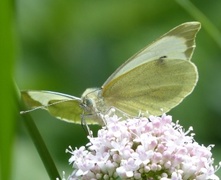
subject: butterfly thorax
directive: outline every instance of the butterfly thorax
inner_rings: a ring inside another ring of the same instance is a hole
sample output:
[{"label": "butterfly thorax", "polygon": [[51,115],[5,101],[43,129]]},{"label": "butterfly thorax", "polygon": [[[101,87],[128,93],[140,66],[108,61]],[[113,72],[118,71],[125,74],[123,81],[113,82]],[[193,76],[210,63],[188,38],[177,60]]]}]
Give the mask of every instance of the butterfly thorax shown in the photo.
[{"label": "butterfly thorax", "polygon": [[81,104],[84,110],[85,115],[94,115],[96,116],[101,113],[102,115],[105,111],[106,113],[106,109],[101,93],[102,95],[102,92],[100,88],[87,88],[82,95],[82,104]]}]

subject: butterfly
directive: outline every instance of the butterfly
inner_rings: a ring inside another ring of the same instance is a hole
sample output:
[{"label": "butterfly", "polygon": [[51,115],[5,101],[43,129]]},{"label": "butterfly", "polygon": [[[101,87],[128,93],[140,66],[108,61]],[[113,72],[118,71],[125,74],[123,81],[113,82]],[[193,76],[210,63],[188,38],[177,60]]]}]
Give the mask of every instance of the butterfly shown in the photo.
[{"label": "butterfly", "polygon": [[82,119],[87,118],[87,124],[104,124],[102,117],[104,115],[112,108],[130,116],[137,116],[141,113],[146,113],[157,116],[167,112],[176,106],[187,96],[192,92],[198,80],[198,72],[196,66],[190,61],[195,48],[195,38],[201,26],[200,22],[186,22],[174,28],[149,45],[142,49],[119,67],[104,83],[100,88],[87,88],[81,97],[77,97],[61,93],[49,91],[21,91],[22,99],[30,110],[39,109],[44,109],[57,118],[66,121],[76,123],[81,123]]}]

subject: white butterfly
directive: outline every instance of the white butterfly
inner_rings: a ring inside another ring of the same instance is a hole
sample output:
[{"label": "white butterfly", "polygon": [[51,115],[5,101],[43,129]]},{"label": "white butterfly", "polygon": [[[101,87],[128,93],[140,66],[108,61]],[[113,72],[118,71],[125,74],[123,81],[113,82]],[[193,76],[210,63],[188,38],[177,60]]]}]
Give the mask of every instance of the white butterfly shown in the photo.
[{"label": "white butterfly", "polygon": [[75,123],[80,123],[82,116],[87,116],[87,124],[102,124],[103,121],[100,115],[104,114],[113,107],[131,116],[137,116],[139,112],[147,112],[153,115],[160,115],[170,110],[177,105],[188,95],[193,91],[198,79],[198,72],[196,66],[190,61],[195,47],[195,37],[201,26],[199,22],[187,22],[176,27],[168,32],[133,56],[118,68],[106,81],[101,88],[92,88],[86,89],[81,98],[56,92],[46,91],[22,91],[22,98],[29,108],[41,108],[46,110],[52,115],[62,120]]}]

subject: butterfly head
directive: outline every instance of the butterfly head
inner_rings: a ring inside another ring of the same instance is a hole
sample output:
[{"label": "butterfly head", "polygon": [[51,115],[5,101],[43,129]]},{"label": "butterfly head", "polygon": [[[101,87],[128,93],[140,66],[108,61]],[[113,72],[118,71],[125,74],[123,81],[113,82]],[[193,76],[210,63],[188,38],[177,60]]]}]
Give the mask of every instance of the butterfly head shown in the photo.
[{"label": "butterfly head", "polygon": [[101,94],[101,89],[99,88],[89,88],[87,89],[86,89],[82,95],[81,100],[82,98],[82,102],[81,104],[86,113],[94,115],[92,114],[94,114],[98,113],[102,111],[103,100]]}]

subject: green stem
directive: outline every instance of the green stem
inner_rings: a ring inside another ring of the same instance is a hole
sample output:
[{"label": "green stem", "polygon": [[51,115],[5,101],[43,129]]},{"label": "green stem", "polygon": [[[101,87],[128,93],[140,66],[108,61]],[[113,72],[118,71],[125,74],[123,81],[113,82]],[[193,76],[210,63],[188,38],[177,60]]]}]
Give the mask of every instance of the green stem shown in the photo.
[{"label": "green stem", "polygon": [[201,22],[203,26],[205,29],[217,44],[221,49],[221,34],[220,32],[208,18],[193,4],[188,0],[176,0],[176,2],[180,5],[190,14],[196,19]]},{"label": "green stem", "polygon": [[12,87],[11,80],[13,69],[14,62],[15,58],[14,35],[14,26],[13,22],[14,22],[13,14],[12,1],[8,0],[0,0],[0,82],[1,86],[0,91],[0,101],[1,99],[0,108],[0,179],[7,180],[11,179],[12,156],[15,133],[15,111],[14,100],[12,94]]},{"label": "green stem", "polygon": [[[53,160],[42,138],[32,118],[29,113],[24,113],[26,114],[22,114],[23,120],[24,118],[24,123],[34,143],[44,165],[50,178],[55,180],[57,178],[61,179],[57,169]],[[19,93],[17,93],[19,98],[19,105],[20,111],[22,111],[26,109],[25,105],[24,104],[21,100],[20,95],[20,91],[16,91]]]}]

